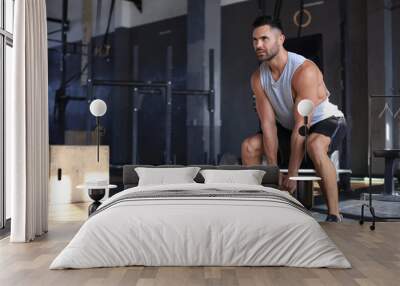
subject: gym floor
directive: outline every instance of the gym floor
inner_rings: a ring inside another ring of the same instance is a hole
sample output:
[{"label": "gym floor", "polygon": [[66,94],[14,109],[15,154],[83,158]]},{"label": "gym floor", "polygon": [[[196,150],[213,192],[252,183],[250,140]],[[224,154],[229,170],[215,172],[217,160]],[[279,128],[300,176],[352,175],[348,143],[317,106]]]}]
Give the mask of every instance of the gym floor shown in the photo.
[{"label": "gym floor", "polygon": [[[343,215],[345,221],[359,221],[361,210],[361,206],[364,204],[368,204],[368,189],[369,183],[367,179],[363,178],[351,178],[351,191],[347,192],[343,191],[340,192],[339,201],[340,209]],[[400,204],[397,202],[393,202],[373,200],[373,204],[377,217],[391,217],[400,216]],[[314,217],[319,221],[324,221],[326,216],[325,214],[327,208],[325,202],[316,183],[314,186],[314,206],[312,210]],[[373,190],[373,194],[379,194],[383,192],[383,179],[377,178],[372,180]],[[371,214],[367,208],[365,210],[365,219],[368,220],[371,218]],[[395,179],[395,186],[397,190],[399,187]]]}]

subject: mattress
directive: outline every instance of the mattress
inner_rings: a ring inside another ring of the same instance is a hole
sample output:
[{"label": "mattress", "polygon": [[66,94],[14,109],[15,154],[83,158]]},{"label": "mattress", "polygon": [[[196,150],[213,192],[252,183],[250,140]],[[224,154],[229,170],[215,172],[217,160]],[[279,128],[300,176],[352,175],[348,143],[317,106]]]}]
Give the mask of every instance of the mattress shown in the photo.
[{"label": "mattress", "polygon": [[274,266],[351,268],[350,264],[343,254],[330,239],[318,223],[302,205],[288,193],[272,188],[254,185],[228,184],[192,184],[161,185],[136,187],[121,192],[104,202],[95,213],[91,215],[71,241],[50,265],[50,269],[112,267],[139,265],[150,266]]}]

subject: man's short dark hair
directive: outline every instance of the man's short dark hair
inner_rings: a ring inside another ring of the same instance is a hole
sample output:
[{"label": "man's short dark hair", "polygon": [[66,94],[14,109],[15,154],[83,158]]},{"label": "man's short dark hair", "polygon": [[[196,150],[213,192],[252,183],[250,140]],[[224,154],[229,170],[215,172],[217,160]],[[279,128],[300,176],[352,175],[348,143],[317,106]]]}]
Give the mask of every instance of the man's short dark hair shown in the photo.
[{"label": "man's short dark hair", "polygon": [[254,21],[252,25],[254,29],[259,27],[261,26],[268,25],[272,28],[276,28],[280,30],[283,34],[283,29],[281,23],[278,19],[274,19],[270,16],[264,15],[257,17]]}]

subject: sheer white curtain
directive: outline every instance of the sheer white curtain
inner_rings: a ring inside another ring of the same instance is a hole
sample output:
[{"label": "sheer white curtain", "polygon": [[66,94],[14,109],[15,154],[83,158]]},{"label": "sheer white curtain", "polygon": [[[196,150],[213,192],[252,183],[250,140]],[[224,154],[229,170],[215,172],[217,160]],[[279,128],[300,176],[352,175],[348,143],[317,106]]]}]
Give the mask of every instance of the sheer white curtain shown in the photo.
[{"label": "sheer white curtain", "polygon": [[11,233],[10,242],[28,242],[47,231],[48,223],[48,204],[49,151],[48,128],[48,67],[47,44],[47,29],[45,0],[17,0],[15,4],[14,33],[14,53],[13,92],[10,97],[6,98],[6,179],[6,187],[11,189]]}]

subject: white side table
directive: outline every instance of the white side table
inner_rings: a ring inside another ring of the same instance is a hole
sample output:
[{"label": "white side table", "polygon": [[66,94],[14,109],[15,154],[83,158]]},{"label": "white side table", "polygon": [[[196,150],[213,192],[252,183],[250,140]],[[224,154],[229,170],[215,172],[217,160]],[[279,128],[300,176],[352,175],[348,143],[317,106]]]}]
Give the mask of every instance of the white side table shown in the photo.
[{"label": "white side table", "polygon": [[320,181],[321,179],[320,177],[314,176],[298,176],[294,177],[289,177],[289,179],[297,182],[296,197],[307,209],[311,209],[313,205],[313,182],[316,181]]},{"label": "white side table", "polygon": [[107,184],[109,185],[88,185],[82,184],[84,185],[80,185],[76,186],[76,188],[81,189],[88,189],[88,194],[90,198],[95,201],[88,207],[88,215],[90,216],[101,204],[100,200],[103,198],[107,190],[118,187],[116,186],[118,185]]}]

